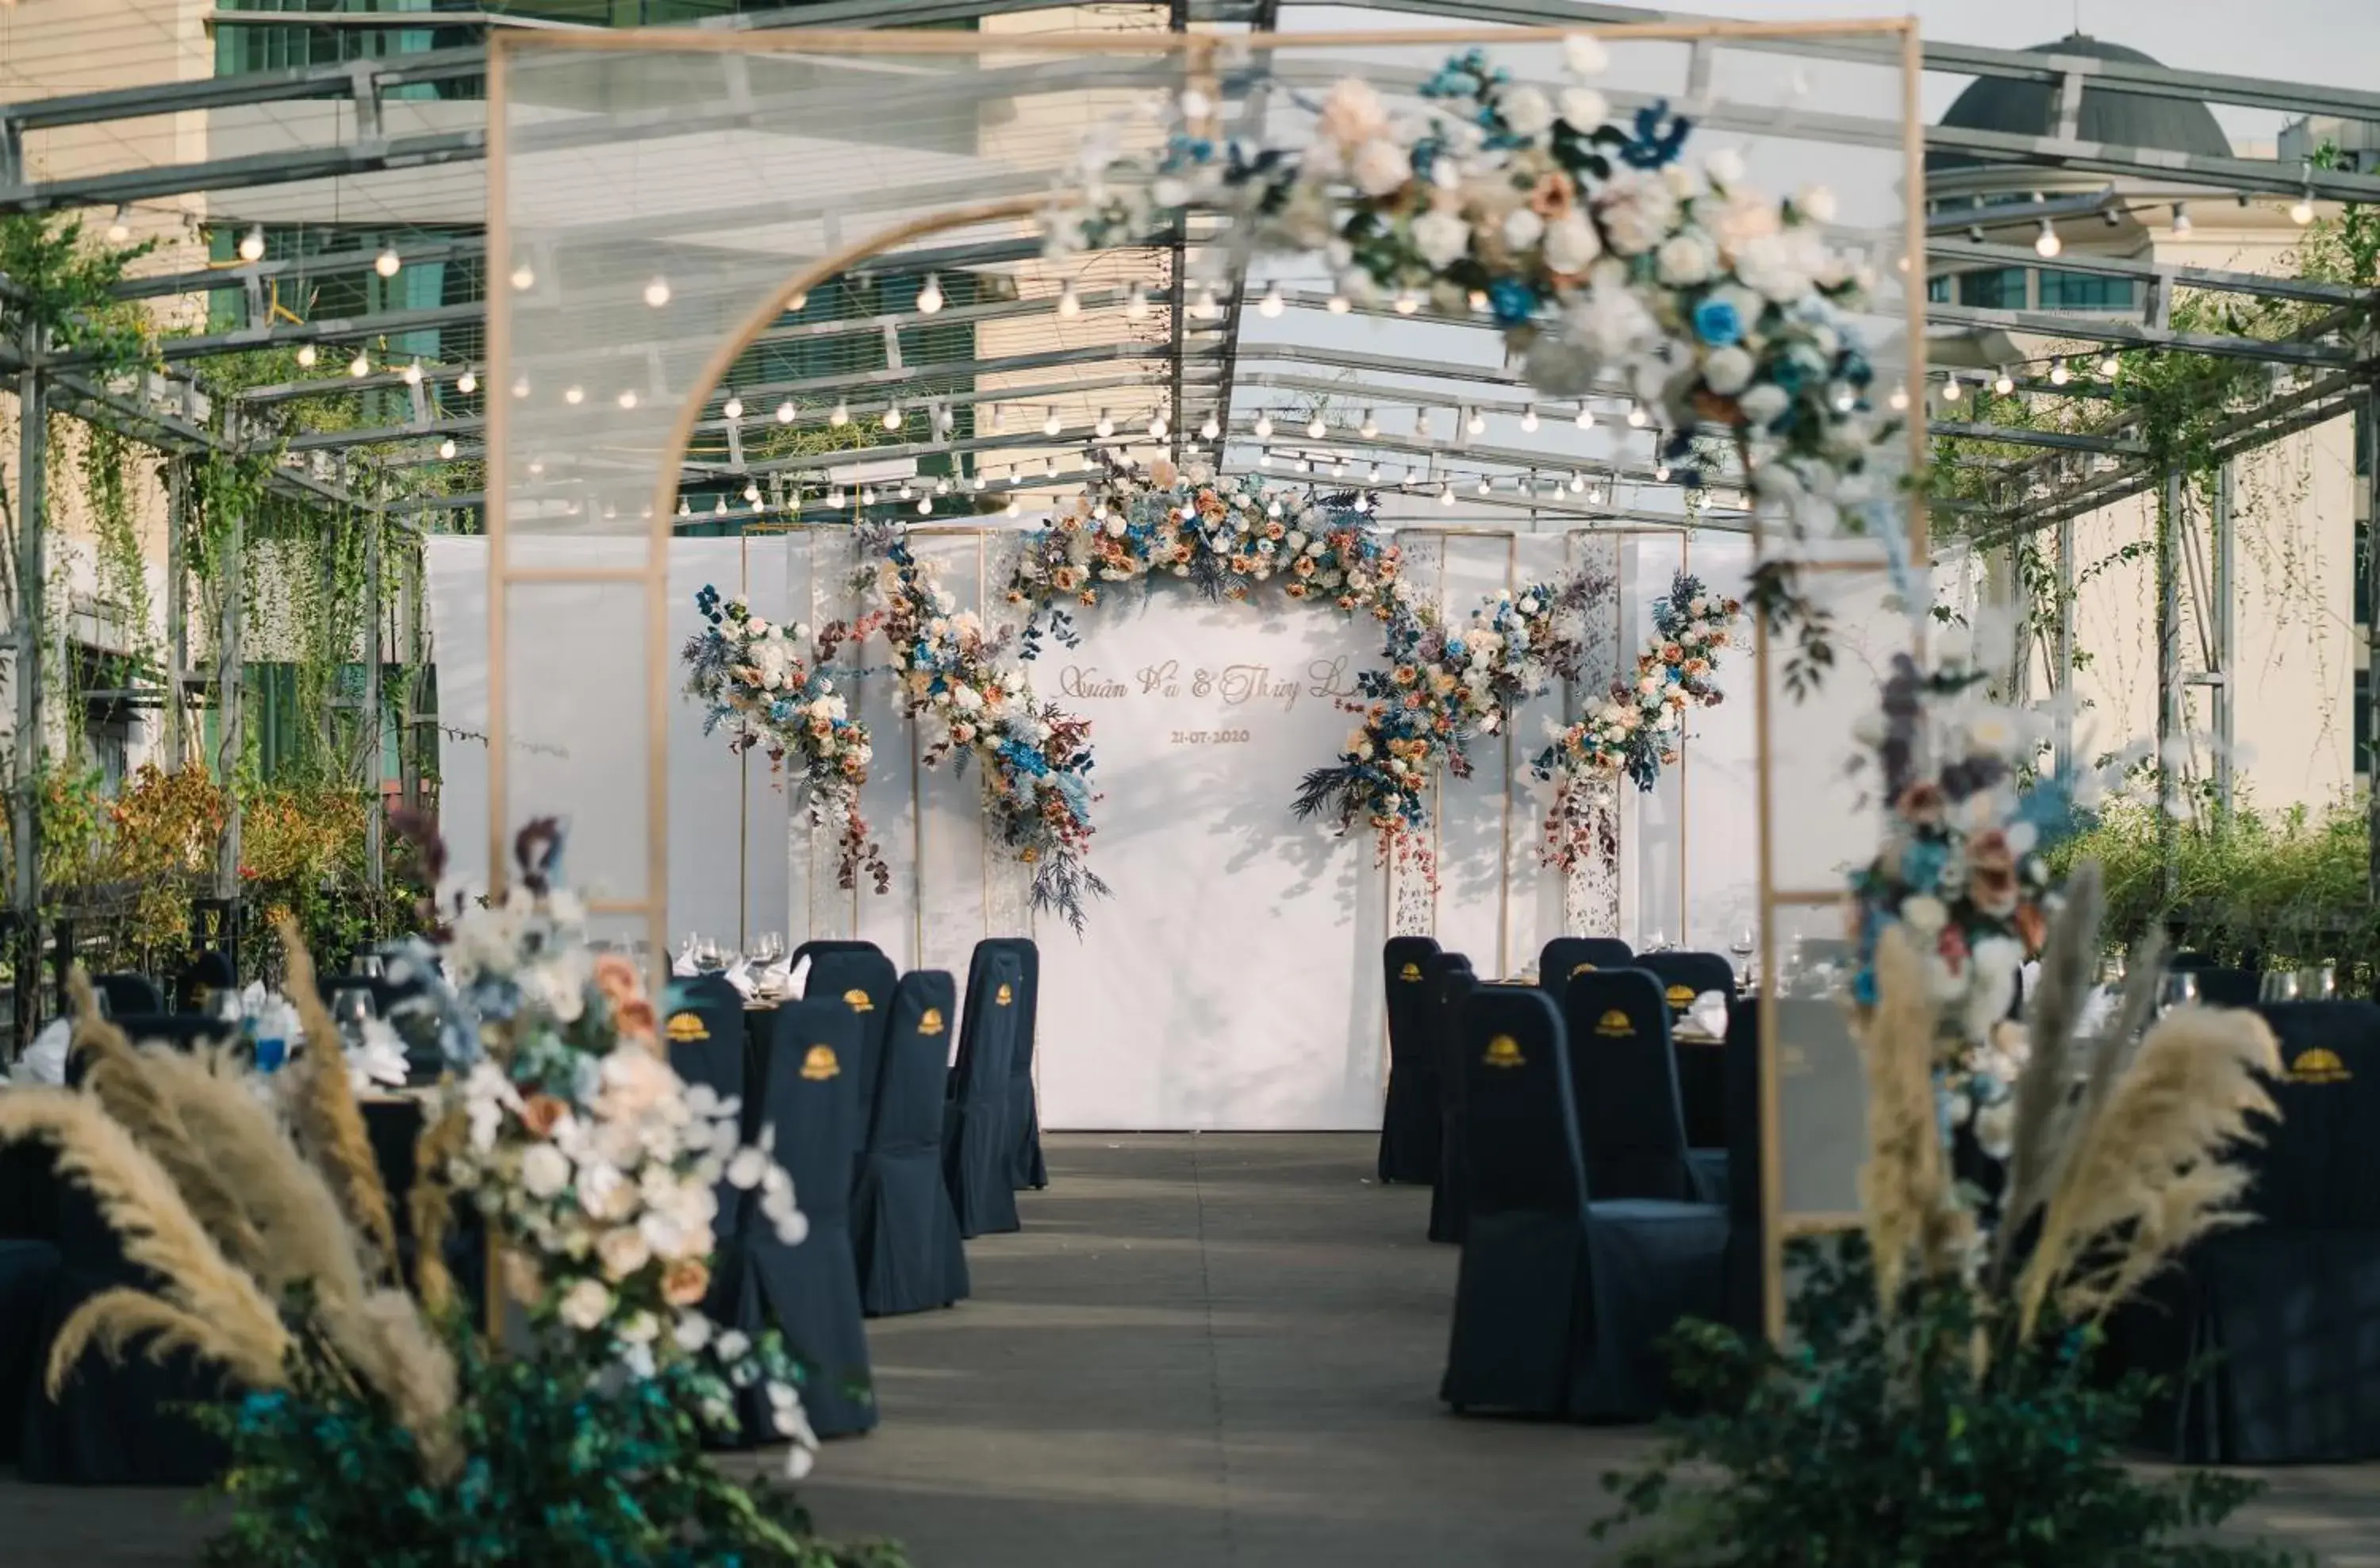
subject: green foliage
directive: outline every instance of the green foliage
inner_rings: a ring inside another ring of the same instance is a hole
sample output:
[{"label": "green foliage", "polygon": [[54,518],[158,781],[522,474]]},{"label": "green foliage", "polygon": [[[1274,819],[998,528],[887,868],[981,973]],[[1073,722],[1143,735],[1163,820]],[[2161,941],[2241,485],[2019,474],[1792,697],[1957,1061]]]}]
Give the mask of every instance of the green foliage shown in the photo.
[{"label": "green foliage", "polygon": [[123,279],[130,263],[155,249],[154,239],[121,246],[89,242],[79,220],[58,213],[0,214],[0,271],[9,288],[0,298],[12,321],[45,330],[52,352],[88,354],[107,370],[130,368],[152,359],[148,319],[137,305],[115,299],[110,291]]},{"label": "green foliage", "polygon": [[2361,802],[2344,802],[2316,813],[2301,807],[2266,815],[2243,805],[2174,825],[2175,890],[2168,899],[2163,880],[2157,814],[2150,805],[2120,804],[2108,807],[2091,828],[2051,852],[2052,872],[2061,881],[2079,860],[2098,860],[2106,876],[2107,941],[2129,947],[2153,929],[2172,928],[2179,944],[2236,965],[2252,960],[2275,967],[2334,962],[2347,985],[2380,975],[2380,914],[2368,898],[2369,826]]},{"label": "green foliage", "polygon": [[1702,1413],[1669,1423],[1667,1443],[1639,1470],[1605,1478],[1621,1505],[1595,1533],[1624,1537],[1614,1559],[1623,1568],[2261,1568],[2301,1561],[2264,1546],[2215,1544],[2204,1538],[2259,1490],[2261,1483],[2201,1470],[2161,1483],[2138,1478],[2117,1457],[2151,1388],[2136,1375],[2110,1386],[2092,1378],[2093,1330],[2045,1334],[2028,1346],[2002,1350],[1978,1377],[1973,1351],[1989,1328],[1976,1296],[1958,1284],[1912,1289],[1890,1325],[1880,1319],[1864,1239],[1852,1236],[1832,1253],[1803,1244],[1794,1260],[1803,1271],[1791,1307],[1791,1348],[1779,1352],[1708,1323],[1685,1324],[1671,1341],[1676,1379]]},{"label": "green foliage", "polygon": [[233,1462],[216,1488],[229,1501],[228,1525],[209,1546],[206,1561],[228,1568],[458,1568],[535,1563],[540,1568],[624,1568],[643,1563],[678,1568],[905,1568],[899,1548],[882,1542],[839,1547],[817,1540],[788,1491],[766,1482],[741,1484],[705,1461],[693,1392],[679,1386],[692,1363],[648,1378],[606,1381],[566,1343],[549,1339],[522,1354],[492,1356],[459,1321],[446,1335],[459,1367],[458,1434],[467,1460],[453,1477],[433,1477],[410,1436],[385,1406],[300,1342],[288,1390],[251,1392],[237,1403],[200,1408],[198,1417],[229,1443]]}]

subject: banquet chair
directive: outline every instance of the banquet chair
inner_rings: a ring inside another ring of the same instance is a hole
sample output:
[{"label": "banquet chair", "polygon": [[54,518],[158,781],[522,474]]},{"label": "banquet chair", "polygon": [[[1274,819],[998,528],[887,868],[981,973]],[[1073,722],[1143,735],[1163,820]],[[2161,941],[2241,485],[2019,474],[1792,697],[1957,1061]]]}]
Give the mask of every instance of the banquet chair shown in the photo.
[{"label": "banquet chair", "polygon": [[[977,945],[978,954],[988,949],[1014,953],[1021,969],[1016,992],[1015,1037],[1007,1082],[1007,1106],[1012,1146],[1010,1183],[1014,1190],[1043,1189],[1050,1184],[1041,1145],[1033,1068],[1038,1024],[1038,987],[1040,959],[1038,945],[1030,937],[987,938]],[[971,957],[970,975],[977,960]]]},{"label": "banquet chair", "polygon": [[1723,955],[1707,952],[1673,950],[1640,954],[1632,960],[1632,966],[1646,971],[1660,982],[1673,1016],[1685,1011],[1698,995],[1714,991],[1731,1000],[1735,993],[1735,978],[1731,965]]},{"label": "banquet chair", "polygon": [[942,1175],[943,1100],[949,1033],[957,1014],[955,985],[946,971],[917,971],[901,978],[891,1001],[881,1079],[853,1203],[852,1232],[863,1310],[869,1316],[893,1315],[951,1306],[969,1294],[969,1279],[955,1211]]},{"label": "banquet chair", "polygon": [[1539,983],[1560,1005],[1569,978],[1579,972],[1630,966],[1635,962],[1630,945],[1618,938],[1558,936],[1546,942],[1540,952],[1537,971]]},{"label": "banquet chair", "polygon": [[237,987],[237,972],[229,956],[221,951],[210,950],[200,954],[178,978],[176,988],[176,1007],[178,1012],[196,1013],[203,1011],[216,991]]},{"label": "banquet chair", "polygon": [[856,1101],[855,1127],[858,1145],[864,1145],[877,1097],[892,998],[900,975],[893,965],[880,951],[871,947],[830,949],[814,956],[804,991],[804,999],[835,1003],[850,1010],[858,1021],[859,1036],[853,1058],[844,1064]]},{"label": "banquet chair", "polygon": [[794,951],[787,962],[789,973],[799,968],[805,960],[814,963],[819,956],[828,953],[855,951],[881,952],[875,942],[862,940],[816,939],[802,942]]},{"label": "banquet chair", "polygon": [[971,970],[957,1066],[950,1074],[941,1150],[945,1181],[964,1237],[1020,1230],[1011,1175],[1012,1137],[1008,1116],[1007,1076],[1014,1046],[1021,966],[1014,952],[990,953]]},{"label": "banquet chair", "polygon": [[[850,1227],[849,1186],[857,1144],[856,1091],[848,1065],[858,1054],[862,1017],[834,997],[783,1003],[770,1017],[759,1092],[762,1125],[773,1128],[773,1153],[791,1177],[808,1233],[798,1244],[785,1244],[754,1205],[739,1218],[734,1325],[746,1332],[775,1327],[807,1372],[801,1398],[814,1430],[822,1438],[865,1432],[878,1424]],[[747,1441],[777,1441],[760,1390],[747,1389],[738,1403]]]},{"label": "banquet chair", "polygon": [[1435,1060],[1427,1042],[1427,998],[1424,965],[1441,951],[1433,938],[1409,935],[1390,938],[1384,944],[1383,958],[1390,1067],[1377,1160],[1377,1174],[1381,1183],[1436,1183],[1444,1124]]},{"label": "banquet chair", "polygon": [[1724,1193],[1723,1171],[1717,1181],[1698,1175],[1689,1157],[1668,1011],[1658,982],[1642,969],[1597,969],[1574,975],[1561,991],[1561,1014],[1579,1078],[1581,1131],[1588,1152],[1587,1177],[1590,1190],[1606,1198],[1656,1198],[1675,1201],[1715,1197]]},{"label": "banquet chair", "polygon": [[180,1013],[118,1015],[113,1020],[135,1046],[162,1042],[187,1051],[205,1045],[228,1042],[240,1031],[238,1024],[205,1015],[184,1012]]},{"label": "banquet chair", "polygon": [[1659,1412],[1666,1391],[1658,1343],[1682,1317],[1716,1317],[1723,1281],[1727,1215],[1718,1205],[1645,1199],[1594,1200],[1588,1183],[1574,1051],[1550,998],[1536,987],[1482,986],[1463,1006],[1462,1053],[1469,1124],[1470,1206],[1442,1397],[1458,1414],[1476,1408],[1592,1419],[1644,1420]]},{"label": "banquet chair", "polygon": [[[761,1107],[748,1076],[750,1056],[746,1015],[741,995],[722,975],[709,975],[674,981],[666,995],[670,1006],[662,1027],[670,1065],[683,1082],[706,1086],[723,1101],[732,1099],[739,1103],[739,1129],[747,1142],[757,1136]],[[719,1305],[718,1317],[733,1302],[739,1282],[728,1276],[741,1254],[735,1246],[751,1197],[722,1178],[714,1186],[717,1206],[712,1223],[715,1267],[709,1300]]]},{"label": "banquet chair", "polygon": [[1760,1008],[1758,997],[1745,997],[1730,1005],[1724,1046],[1726,1156],[1729,1173],[1727,1190],[1730,1230],[1726,1258],[1723,1321],[1749,1343],[1766,1338],[1766,1256],[1763,1249],[1762,1152],[1764,1136],[1760,1108]]},{"label": "banquet chair", "polygon": [[1438,1180],[1434,1183],[1427,1236],[1433,1242],[1458,1244],[1463,1240],[1467,1182],[1463,1082],[1458,1037],[1461,1007],[1477,982],[1465,955],[1447,952],[1425,963],[1427,1046],[1436,1066],[1440,1100],[1441,1136]]},{"label": "banquet chair", "polygon": [[131,1015],[155,1015],[165,1011],[164,995],[159,987],[146,976],[132,972],[115,972],[93,977],[91,985],[105,1004],[108,1017],[118,1018]]}]

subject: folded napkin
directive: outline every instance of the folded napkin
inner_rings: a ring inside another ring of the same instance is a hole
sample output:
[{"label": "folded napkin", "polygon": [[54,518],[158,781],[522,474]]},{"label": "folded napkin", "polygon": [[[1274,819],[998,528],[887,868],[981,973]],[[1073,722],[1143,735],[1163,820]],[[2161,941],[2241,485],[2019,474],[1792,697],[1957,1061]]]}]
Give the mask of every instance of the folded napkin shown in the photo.
[{"label": "folded napkin", "polygon": [[757,986],[747,960],[740,957],[724,972],[723,978],[747,1000],[754,995]]},{"label": "folded napkin", "polygon": [[786,995],[795,999],[802,999],[806,994],[806,984],[812,959],[808,955],[802,955],[799,960],[789,964],[786,984]]},{"label": "folded napkin", "polygon": [[57,1086],[65,1084],[67,1056],[72,1031],[72,1021],[62,1016],[54,1020],[41,1030],[19,1060],[19,1077],[27,1083]]},{"label": "folded napkin", "polygon": [[345,1059],[353,1092],[358,1095],[393,1088],[404,1088],[407,1081],[408,1066],[405,1044],[394,1027],[383,1019],[373,1017],[363,1020],[360,1041],[347,1045]]},{"label": "folded napkin", "polygon": [[1719,991],[1707,991],[1698,995],[1688,1009],[1688,1017],[1701,1031],[1718,1039],[1723,1039],[1727,1033],[1729,1007],[1728,997]]},{"label": "folded napkin", "polygon": [[672,976],[678,978],[691,978],[697,976],[699,971],[690,951],[679,954],[672,963]]},{"label": "folded napkin", "polygon": [[761,992],[772,995],[783,995],[789,991],[791,978],[790,956],[774,961],[757,971],[757,983]]}]

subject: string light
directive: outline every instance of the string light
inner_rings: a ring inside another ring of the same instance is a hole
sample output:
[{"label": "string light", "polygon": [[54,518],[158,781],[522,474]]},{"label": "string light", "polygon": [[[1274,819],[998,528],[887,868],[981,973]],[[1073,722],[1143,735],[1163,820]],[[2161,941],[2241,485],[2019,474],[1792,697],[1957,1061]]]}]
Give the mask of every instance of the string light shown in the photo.
[{"label": "string light", "polygon": [[1591,407],[1582,403],[1574,420],[1576,427],[1582,430],[1593,429],[1596,422],[1595,415]]},{"label": "string light", "polygon": [[393,278],[401,270],[402,262],[399,254],[393,245],[383,247],[374,260],[374,271],[382,279]]},{"label": "string light", "polygon": [[[467,368],[457,380],[456,388],[459,393],[465,395],[469,395],[477,390],[478,379],[474,371]],[[301,362],[311,363],[305,356],[310,350],[301,350]]]},{"label": "string light", "polygon": [[1062,287],[1056,305],[1056,314],[1061,318],[1070,319],[1079,315],[1082,309],[1080,298],[1071,279]]},{"label": "string light", "polygon": [[731,395],[722,406],[722,412],[724,419],[730,421],[740,420],[745,411],[745,407],[739,396]]},{"label": "string light", "polygon": [[675,515],[682,518],[691,517],[689,503],[686,498],[681,496]]},{"label": "string light", "polygon": [[584,396],[583,388],[576,383],[566,387],[564,395],[565,403],[572,406],[577,406],[583,402]]},{"label": "string light", "polygon": [[318,354],[314,346],[310,344],[301,345],[297,353],[297,361],[300,368],[312,368],[317,361]]},{"label": "string light", "polygon": [[919,497],[917,504],[917,510],[922,516],[928,516],[931,515],[933,504],[932,497]]},{"label": "string light", "polygon": [[1193,307],[1194,314],[1201,321],[1213,321],[1223,313],[1212,286],[1203,285],[1200,293]]},{"label": "string light", "polygon": [[1260,300],[1258,308],[1259,313],[1268,318],[1277,318],[1281,315],[1285,308],[1285,298],[1278,282],[1274,282]]},{"label": "string light", "polygon": [[881,427],[890,432],[896,432],[902,429],[905,419],[905,414],[896,402],[888,406],[881,419]]},{"label": "string light", "polygon": [[265,253],[266,244],[263,230],[261,225],[253,225],[238,241],[237,253],[243,261],[253,262],[261,260]]},{"label": "string light", "polygon": [[2012,375],[2006,368],[2002,368],[1998,373],[1992,384],[1993,391],[1998,395],[2005,396],[2010,395],[2014,390],[2015,383]]},{"label": "string light", "polygon": [[517,292],[526,292],[534,286],[537,275],[528,259],[524,259],[510,272],[509,280],[513,288]]},{"label": "string light", "polygon": [[1268,517],[1273,518],[1279,518],[1282,516],[1283,510],[1282,504],[1277,497],[1269,502],[1266,509]]},{"label": "string light", "polygon": [[1625,419],[1629,427],[1642,429],[1648,423],[1648,417],[1641,403],[1633,403]]},{"label": "string light", "polygon": [[2173,219],[2170,231],[2175,237],[2187,237],[2192,233],[2193,225],[2186,202],[2176,201],[2172,207]]},{"label": "string light", "polygon": [[638,395],[634,388],[624,388],[617,395],[616,402],[622,409],[634,409],[638,405]]},{"label": "string light", "polygon": [[1145,319],[1150,314],[1150,307],[1146,289],[1139,283],[1135,283],[1129,290],[1123,312],[1127,320],[1137,322]]},{"label": "string light", "polygon": [[827,505],[832,508],[840,508],[845,504],[847,495],[839,482],[829,489],[824,499]]},{"label": "string light", "polygon": [[1491,487],[1489,480],[1484,474],[1477,480],[1475,488],[1477,493],[1483,496],[1487,495],[1490,492]]},{"label": "string light", "polygon": [[2045,259],[2057,257],[2062,251],[2062,243],[2050,220],[2045,217],[2040,221],[2039,231],[2034,247],[2037,254]]},{"label": "string light", "polygon": [[748,503],[758,503],[760,498],[760,492],[756,482],[748,480],[743,492],[744,499]]},{"label": "string light", "polygon": [[1524,407],[1520,422],[1520,428],[1525,432],[1535,432],[1539,427],[1539,416],[1534,404],[1527,404]]},{"label": "string light", "polygon": [[873,506],[878,499],[878,493],[872,486],[864,486],[859,492],[859,499],[861,506]]},{"label": "string light", "polygon": [[1326,300],[1326,308],[1329,312],[1335,315],[1348,314],[1352,308],[1350,300],[1342,294],[1334,290]]},{"label": "string light", "polygon": [[2103,353],[2098,361],[2097,368],[2099,375],[2104,378],[2112,380],[2119,373],[2120,362],[2118,357],[2113,351]]},{"label": "string light", "polygon": [[1484,432],[1486,423],[1483,416],[1475,407],[1467,411],[1464,419],[1464,428],[1469,434],[1477,435]]},{"label": "string light", "polygon": [[1209,442],[1217,440],[1220,433],[1220,427],[1217,419],[1210,414],[1200,425],[1198,433],[1203,440]]},{"label": "string light", "polygon": [[401,373],[403,381],[409,386],[419,386],[423,378],[423,371],[419,359],[407,363]]},{"label": "string light", "polygon": [[1402,290],[1395,297],[1392,307],[1395,312],[1402,316],[1411,316],[1416,312],[1420,304],[1418,297],[1409,290]]},{"label": "string light", "polygon": [[370,367],[367,353],[359,348],[348,367],[351,377],[360,378],[369,374]]},{"label": "string light", "polygon": [[1568,482],[1568,489],[1574,493],[1583,492],[1586,487],[1583,475],[1577,470],[1572,470]]},{"label": "string light", "polygon": [[1306,427],[1306,432],[1310,439],[1322,439],[1328,432],[1328,426],[1321,413],[1318,410],[1310,419]]},{"label": "string light", "polygon": [[649,281],[643,290],[643,301],[650,308],[659,309],[668,305],[673,291],[665,279],[657,275]]},{"label": "string light", "polygon": [[781,401],[775,411],[775,419],[780,424],[790,425],[795,421],[797,414],[796,407],[791,398]]},{"label": "string light", "polygon": [[1102,408],[1095,424],[1095,434],[1101,439],[1110,438],[1114,432],[1114,425],[1108,409]]},{"label": "string light", "polygon": [[916,299],[916,308],[919,313],[929,315],[939,312],[945,303],[944,296],[939,285],[938,274],[929,273]]},{"label": "string light", "polygon": [[1906,384],[1897,383],[1889,395],[1888,402],[1890,407],[1895,411],[1904,411],[1909,407],[1910,398]]},{"label": "string light", "polygon": [[1955,403],[1963,397],[1963,387],[1956,373],[1946,376],[1942,395],[1946,401]]},{"label": "string light", "polygon": [[451,436],[441,440],[438,449],[438,455],[443,459],[452,459],[456,454],[456,444]]},{"label": "string light", "polygon": [[2053,385],[2061,386],[2067,384],[2070,379],[2070,371],[2064,360],[2060,359],[2053,363],[2049,372],[2048,379]]},{"label": "string light", "polygon": [[1268,413],[1260,412],[1254,422],[1253,432],[1258,440],[1269,440],[1273,433],[1274,426]]},{"label": "string light", "polygon": [[524,399],[528,395],[531,389],[529,379],[525,374],[516,377],[511,388],[512,395],[516,399]]},{"label": "string light", "polygon": [[1042,427],[1044,433],[1050,436],[1057,436],[1061,432],[1062,424],[1059,412],[1053,406],[1048,408]]},{"label": "string light", "polygon": [[1021,501],[1012,496],[1005,509],[1005,515],[1011,517],[1015,517],[1021,516]]},{"label": "string light", "polygon": [[1160,409],[1151,417],[1148,428],[1149,436],[1153,439],[1163,439],[1168,433],[1170,427],[1164,412]]},{"label": "string light", "polygon": [[2288,214],[2293,223],[2301,226],[2308,225],[2313,222],[2315,214],[2311,191],[2309,190],[2298,198],[2288,209]]},{"label": "string light", "polygon": [[541,477],[545,471],[545,465],[541,459],[531,459],[527,466],[528,474],[532,477]]},{"label": "string light", "polygon": [[1442,483],[1439,498],[1442,505],[1451,507],[1454,504],[1455,495],[1451,480]]},{"label": "string light", "polygon": [[115,209],[105,235],[111,242],[121,243],[128,239],[130,235],[128,219],[130,209],[128,204],[119,204]]},{"label": "string light", "polygon": [[1366,408],[1359,429],[1361,435],[1367,439],[1378,437],[1379,428],[1372,409]]},{"label": "string light", "polygon": [[1658,464],[1654,471],[1654,476],[1657,481],[1666,482],[1670,478],[1670,468],[1667,462],[1663,460]]}]

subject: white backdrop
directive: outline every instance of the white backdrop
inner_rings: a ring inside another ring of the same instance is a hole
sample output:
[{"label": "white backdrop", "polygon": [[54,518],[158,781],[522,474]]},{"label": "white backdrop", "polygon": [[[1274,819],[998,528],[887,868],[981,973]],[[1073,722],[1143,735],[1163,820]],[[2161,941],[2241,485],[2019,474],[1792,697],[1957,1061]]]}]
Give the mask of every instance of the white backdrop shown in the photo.
[{"label": "white backdrop", "polygon": [[[1286,601],[1216,606],[1162,587],[1149,597],[1081,613],[1079,650],[1050,649],[1032,671],[1037,690],[1093,719],[1098,802],[1090,864],[1112,887],[1082,939],[1027,908],[1024,870],[983,839],[976,778],[920,768],[882,674],[861,678],[855,704],[874,727],[878,760],[863,804],[895,876],[889,894],[837,888],[830,851],[789,815],[763,758],[731,759],[689,700],[670,707],[670,929],[728,938],[863,936],[904,966],[964,971],[974,944],[987,934],[1034,934],[1045,965],[1037,1063],[1045,1124],[1054,1128],[1363,1129],[1377,1125],[1385,1060],[1378,952],[1390,927],[1391,888],[1365,833],[1343,842],[1288,813],[1298,777],[1334,757],[1354,720],[1318,692],[1318,664],[1345,658],[1349,673],[1378,662],[1377,627]],[[1647,796],[1621,788],[1621,936],[1721,950],[1754,909],[1756,866],[1749,643],[1720,669],[1730,701],[1692,720],[1684,762]],[[1434,803],[1439,889],[1398,889],[1393,905],[1490,975],[1518,973],[1560,927],[1560,888],[1536,858],[1543,791],[1527,768],[1566,700],[1555,692],[1526,706],[1508,735],[1477,741],[1472,780],[1442,780]],[[1411,580],[1461,615],[1484,593],[1548,577],[1596,552],[1621,570],[1610,644],[1627,664],[1651,630],[1651,607],[1683,560],[1718,591],[1741,594],[1749,553],[1734,538],[1412,532],[1403,535]],[[443,819],[459,876],[483,876],[485,829],[485,547],[478,539],[431,539],[428,571],[443,725]],[[838,531],[772,538],[677,540],[671,555],[672,647],[699,628],[694,595],[705,583],[747,592],[763,614],[819,623],[854,613],[845,586],[851,542]],[[565,799],[516,798],[516,808],[605,821],[610,797],[641,782],[641,731],[621,728],[615,683],[578,679],[585,661],[531,650],[519,670],[536,685],[543,734],[570,736]],[[1002,529],[917,535],[963,608],[978,608],[1003,574]],[[638,864],[641,846],[577,843],[573,869],[599,893],[605,866]],[[540,614],[564,621],[565,610],[547,589]]]}]

